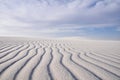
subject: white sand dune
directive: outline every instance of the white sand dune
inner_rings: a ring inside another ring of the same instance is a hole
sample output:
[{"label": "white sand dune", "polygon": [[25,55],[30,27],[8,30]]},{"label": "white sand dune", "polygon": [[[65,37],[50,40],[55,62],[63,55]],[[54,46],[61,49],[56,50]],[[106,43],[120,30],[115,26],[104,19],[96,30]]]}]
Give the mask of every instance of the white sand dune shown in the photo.
[{"label": "white sand dune", "polygon": [[72,38],[54,39],[40,39],[12,38],[7,38],[1,37],[0,40],[0,80],[120,80],[120,41],[103,41],[88,40],[76,38]]}]

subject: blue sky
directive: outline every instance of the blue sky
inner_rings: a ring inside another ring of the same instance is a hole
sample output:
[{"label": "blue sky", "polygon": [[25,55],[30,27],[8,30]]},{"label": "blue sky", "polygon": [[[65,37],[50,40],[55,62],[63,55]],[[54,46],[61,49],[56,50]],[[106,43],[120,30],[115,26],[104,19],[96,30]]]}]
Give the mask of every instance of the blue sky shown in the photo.
[{"label": "blue sky", "polygon": [[15,36],[20,37],[18,36],[29,37],[81,37],[99,39],[115,39],[120,40],[120,0],[0,0],[0,36]]}]

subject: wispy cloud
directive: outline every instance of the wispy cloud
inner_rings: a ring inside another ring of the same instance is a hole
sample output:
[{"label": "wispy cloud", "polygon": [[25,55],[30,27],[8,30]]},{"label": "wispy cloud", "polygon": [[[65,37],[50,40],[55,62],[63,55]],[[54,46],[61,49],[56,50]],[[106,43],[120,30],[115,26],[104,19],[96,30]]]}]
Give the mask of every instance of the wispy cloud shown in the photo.
[{"label": "wispy cloud", "polygon": [[69,36],[79,36],[79,34],[87,33],[85,29],[83,30],[82,28],[91,28],[95,27],[99,28],[108,27],[115,27],[120,26],[120,4],[120,0],[10,0],[12,1],[6,0],[0,0],[0,34],[3,35],[25,35],[40,36],[44,35],[51,36]]},{"label": "wispy cloud", "polygon": [[120,31],[120,27],[118,27],[117,26],[116,31]]}]

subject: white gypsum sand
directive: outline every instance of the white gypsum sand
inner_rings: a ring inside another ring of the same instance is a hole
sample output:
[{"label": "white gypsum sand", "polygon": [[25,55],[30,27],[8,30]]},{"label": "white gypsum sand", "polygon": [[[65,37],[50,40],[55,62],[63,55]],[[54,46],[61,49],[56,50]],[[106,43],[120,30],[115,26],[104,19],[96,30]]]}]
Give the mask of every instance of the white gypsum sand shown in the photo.
[{"label": "white gypsum sand", "polygon": [[69,38],[49,39],[40,39],[20,38],[7,38],[1,37],[0,40],[0,80],[120,80],[120,41],[115,41],[91,40],[76,38]]}]

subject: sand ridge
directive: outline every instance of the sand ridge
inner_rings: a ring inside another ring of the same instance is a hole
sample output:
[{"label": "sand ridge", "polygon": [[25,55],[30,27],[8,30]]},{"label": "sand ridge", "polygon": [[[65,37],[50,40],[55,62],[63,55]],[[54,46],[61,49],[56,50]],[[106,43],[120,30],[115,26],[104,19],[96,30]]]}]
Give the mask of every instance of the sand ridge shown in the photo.
[{"label": "sand ridge", "polygon": [[120,42],[118,41],[102,41],[86,40],[82,40],[76,39],[78,40],[66,39],[36,39],[38,40],[32,39],[20,39],[12,38],[8,40],[10,38],[0,38],[0,80],[120,80],[120,46]]}]

